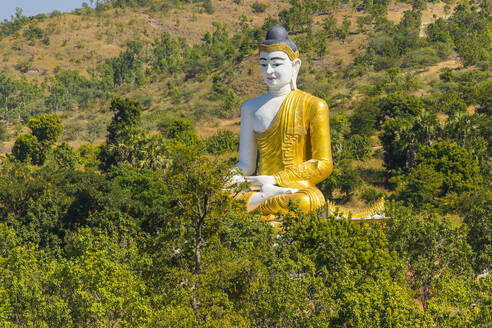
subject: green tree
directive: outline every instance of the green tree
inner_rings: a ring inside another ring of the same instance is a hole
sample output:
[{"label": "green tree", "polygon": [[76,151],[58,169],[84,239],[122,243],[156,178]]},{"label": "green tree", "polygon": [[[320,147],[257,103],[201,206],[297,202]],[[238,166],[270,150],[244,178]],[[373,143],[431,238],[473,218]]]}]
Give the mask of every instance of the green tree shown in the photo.
[{"label": "green tree", "polygon": [[366,189],[361,193],[360,198],[366,202],[367,204],[371,205],[375,203],[383,197],[387,197],[387,196],[383,190],[383,192],[379,192],[375,189],[371,187],[370,187]]},{"label": "green tree", "polygon": [[154,59],[153,66],[156,69],[161,72],[167,72],[173,74],[179,71],[182,67],[184,63],[183,53],[189,46],[183,42],[179,42],[172,38],[168,32],[165,32],[158,38],[154,41],[153,48]]},{"label": "green tree", "polygon": [[240,100],[234,91],[234,90],[231,89],[227,94],[219,112],[219,116],[225,118],[230,118],[233,114],[238,112],[239,108],[239,102]]},{"label": "green tree", "polygon": [[238,136],[229,130],[218,130],[217,133],[211,136],[206,139],[206,147],[208,152],[212,154],[219,154],[227,152],[233,152],[237,150],[239,145],[239,140]]},{"label": "green tree", "polygon": [[80,161],[80,157],[78,153],[69,145],[65,142],[62,143],[54,148],[52,152],[54,161],[60,166],[67,168],[74,169]]},{"label": "green tree", "polygon": [[438,142],[430,146],[423,146],[420,150],[417,159],[417,164],[427,165],[431,167],[437,172],[443,175],[443,185],[439,194],[440,196],[450,192],[454,192],[459,193],[464,191],[476,189],[483,182],[479,172],[478,164],[472,158],[470,153],[466,150],[453,143],[447,142]]},{"label": "green tree", "polygon": [[284,9],[279,12],[279,20],[282,26],[284,26],[288,31],[297,32],[304,32],[310,29],[313,22],[312,12],[312,8],[310,8],[309,4],[303,1],[293,1],[291,6],[288,10]]},{"label": "green tree", "polygon": [[486,81],[479,84],[476,89],[477,97],[477,101],[480,106],[480,108],[476,110],[478,111],[477,112],[486,114],[490,116],[492,112],[492,82],[490,81]]},{"label": "green tree", "polygon": [[12,150],[14,157],[23,162],[30,162],[36,165],[42,165],[44,162],[51,146],[56,142],[63,129],[63,125],[61,124],[61,120],[58,116],[51,114],[43,114],[30,120],[27,125],[31,130],[33,134],[25,134],[18,137]]},{"label": "green tree", "polygon": [[407,273],[410,285],[422,303],[425,311],[428,307],[428,303],[437,293],[437,287],[443,275],[448,272],[456,276],[466,279],[471,277],[471,268],[470,264],[471,252],[470,246],[466,243],[463,229],[458,227],[454,229],[446,219],[437,217],[434,212],[421,218],[417,217],[409,210],[399,205],[391,204],[387,210],[386,231],[390,249],[396,251],[400,257],[405,260]]},{"label": "green tree", "polygon": [[357,106],[352,114],[349,118],[351,133],[360,135],[368,137],[373,135],[375,131],[377,119],[380,114],[379,113],[380,109],[377,103],[374,99],[364,98]]},{"label": "green tree", "polygon": [[416,165],[416,160],[418,151],[422,145],[429,145],[436,140],[440,133],[440,125],[435,114],[424,112],[415,117],[410,117],[406,118],[402,117],[391,118],[386,121],[383,126],[383,130],[380,136],[383,148],[385,151],[383,157],[384,165],[389,172],[397,173],[400,170],[406,171]]},{"label": "green tree", "polygon": [[139,126],[141,121],[141,106],[139,102],[128,98],[124,99],[116,98],[112,100],[110,109],[115,113],[110,124],[107,128],[108,132],[106,144],[102,145],[99,155],[100,165],[102,169],[106,170],[119,163],[129,163],[137,167],[146,168],[155,168],[162,167],[166,161],[164,156],[165,150],[165,144],[160,135],[149,135]]},{"label": "green tree", "polygon": [[436,105],[438,106],[437,110],[442,111],[450,116],[456,115],[460,113],[466,112],[467,106],[462,97],[455,91],[449,90],[444,92],[438,101]]},{"label": "green tree", "polygon": [[45,102],[46,106],[53,110],[57,111],[65,109],[70,109],[73,103],[73,100],[68,93],[68,92],[61,82],[54,80],[51,84],[48,89],[49,89],[50,95],[46,98]]},{"label": "green tree", "polygon": [[453,16],[449,20],[449,31],[461,60],[465,66],[476,64],[478,61],[490,58],[490,52],[492,45],[492,37],[490,34],[490,27],[488,27],[488,10],[478,10],[468,2],[466,1],[456,6]]},{"label": "green tree", "polygon": [[448,118],[448,119],[445,123],[443,131],[446,138],[457,143],[462,147],[466,147],[469,141],[474,135],[478,129],[478,123],[477,121],[478,117],[469,114],[465,112],[457,112],[457,113]]},{"label": "green tree", "polygon": [[61,124],[61,120],[58,116],[51,114],[43,114],[39,116],[30,120],[27,125],[31,130],[33,134],[43,146],[49,147],[55,143],[58,139],[60,135],[63,130],[63,125]]},{"label": "green tree", "polygon": [[67,263],[61,269],[59,274],[62,280],[61,285],[67,304],[71,311],[71,315],[77,326],[125,325],[139,327],[148,327],[149,319],[151,315],[149,300],[146,296],[146,288],[144,283],[132,267],[138,259],[136,244],[127,237],[120,241],[125,243],[125,248],[121,248],[117,240],[112,240],[111,236],[93,234],[89,229],[82,229],[69,236],[68,255]]},{"label": "green tree", "polygon": [[227,174],[224,178],[225,169],[224,164],[215,162],[203,156],[199,147],[193,145],[189,146],[181,144],[176,144],[175,149],[169,153],[174,154],[171,159],[172,164],[168,171],[166,179],[170,184],[170,192],[176,203],[175,209],[177,215],[182,216],[191,222],[194,232],[194,253],[195,273],[200,273],[202,269],[202,248],[205,244],[204,233],[204,229],[207,221],[220,220],[221,215],[231,203],[231,199],[227,192],[222,191],[225,183],[227,180]]},{"label": "green tree", "polygon": [[399,185],[396,192],[397,198],[405,201],[419,209],[425,206],[433,206],[437,207],[441,204],[441,200],[438,196],[443,185],[443,179],[442,175],[435,171],[432,166],[421,164],[411,170],[409,174],[404,175],[400,178]]},{"label": "green tree", "polygon": [[492,223],[490,219],[490,215],[492,208],[491,198],[492,194],[490,190],[484,188],[472,192],[464,193],[460,199],[459,204],[460,211],[464,217],[464,223],[468,229],[467,234],[467,240],[474,252],[475,259],[473,266],[476,273],[482,273],[490,269],[490,264],[492,261]]},{"label": "green tree", "polygon": [[398,118],[403,117],[408,118],[416,116],[423,111],[424,105],[422,101],[419,97],[412,95],[408,95],[401,93],[395,93],[385,97],[380,100],[380,104],[381,112],[378,118],[379,123],[382,125],[387,118]]},{"label": "green tree", "polygon": [[416,150],[414,146],[414,141],[412,138],[410,131],[412,127],[412,122],[408,119],[396,117],[398,118],[391,118],[386,121],[383,126],[382,133],[380,137],[384,151],[383,157],[386,170],[390,171],[395,171],[407,169],[411,166],[416,154]]},{"label": "green tree", "polygon": [[487,327],[487,319],[483,320],[480,315],[486,312],[490,312],[485,304],[482,308],[482,302],[487,299],[480,291],[480,287],[486,287],[487,282],[479,281],[478,282],[471,279],[465,279],[459,276],[456,276],[449,272],[445,272],[442,277],[438,282],[436,288],[438,292],[428,303],[428,311],[432,316],[436,324],[440,326],[467,327]]},{"label": "green tree", "polygon": [[[354,327],[389,327],[393,326],[410,327],[431,327],[431,319],[419,310],[413,299],[409,290],[405,287],[388,278],[381,278],[373,280],[368,279],[356,288],[350,289],[346,291],[339,303],[340,309],[337,317],[334,321],[335,325]],[[372,304],[368,308],[367,304]],[[390,309],[390,313],[386,312]]]},{"label": "green tree", "polygon": [[349,35],[349,31],[351,24],[350,18],[346,16],[343,20],[342,25],[341,27],[337,29],[335,34],[337,39],[338,39],[343,42],[344,42],[348,35]]},{"label": "green tree", "polygon": [[60,282],[57,275],[57,268],[60,264],[47,256],[34,245],[29,243],[24,245],[13,229],[1,222],[0,227],[0,239],[2,243],[0,258],[0,268],[2,272],[0,279],[0,307],[1,311],[0,322],[4,327],[26,326],[34,326],[41,327],[56,326],[73,327],[73,322],[71,318],[68,304],[59,292],[54,292]]},{"label": "green tree", "polygon": [[31,24],[25,29],[23,34],[26,38],[28,40],[33,41],[41,39],[44,37],[44,31],[38,26],[34,24]]},{"label": "green tree", "polygon": [[46,158],[46,153],[43,146],[39,142],[37,138],[33,135],[28,133],[22,135],[17,138],[12,149],[12,153],[17,160],[24,162],[31,163],[37,165],[42,165]]},{"label": "green tree", "polygon": [[361,182],[360,173],[358,169],[354,168],[352,163],[348,160],[344,160],[340,163],[338,172],[336,174],[337,185],[341,192],[345,193],[345,200],[349,200],[355,189],[359,186]]},{"label": "green tree", "polygon": [[114,98],[111,103],[110,110],[115,113],[111,122],[107,129],[108,131],[108,143],[116,143],[119,139],[123,139],[129,135],[131,131],[138,127],[141,121],[141,107],[138,101],[127,98],[123,99],[119,98]]},{"label": "green tree", "polygon": [[[427,326],[428,318],[419,310],[407,288],[401,282],[403,278],[401,274],[395,252],[391,252],[386,237],[380,227],[363,222],[359,225],[347,219],[336,219],[332,216],[325,218],[319,213],[311,213],[307,215],[298,213],[282,218],[285,235],[283,242],[290,243],[301,254],[305,254],[315,265],[315,277],[321,280],[321,289],[317,290],[313,282],[313,315],[309,319],[308,323],[326,326],[381,327],[398,323],[403,326]],[[309,275],[307,268],[302,271],[301,279]],[[373,304],[369,308],[364,304]]]},{"label": "green tree", "polygon": [[267,8],[267,4],[256,1],[251,6],[253,10],[254,13],[261,13],[265,12],[266,8]]},{"label": "green tree", "polygon": [[347,154],[347,149],[345,141],[345,136],[350,133],[350,126],[347,117],[342,114],[330,117],[330,128],[331,144],[333,155],[334,161],[337,162],[341,161],[344,157],[350,157],[350,154]]},{"label": "green tree", "polygon": [[348,138],[347,145],[348,151],[354,159],[359,160],[367,160],[371,156],[372,152],[372,147],[371,142],[369,138],[357,134],[353,134]]},{"label": "green tree", "polygon": [[211,0],[206,0],[203,2],[203,6],[206,12],[211,15],[212,14],[215,12],[215,8],[214,8]]},{"label": "green tree", "polygon": [[[478,163],[473,159],[468,151],[452,143],[446,142],[439,142],[429,146],[422,146],[416,158],[417,165],[406,174],[399,178],[399,185],[396,194],[398,199],[408,201],[418,208],[428,205],[444,208],[446,207],[445,199],[464,192],[478,189],[482,183],[482,178],[480,174]],[[457,204],[450,204],[453,210]]]},{"label": "green tree", "polygon": [[143,44],[139,41],[131,40],[127,42],[127,50],[121,52],[119,56],[114,58],[108,59],[102,64],[98,65],[97,70],[100,76],[103,89],[111,88],[114,85],[130,84],[133,83],[140,84],[144,81],[142,52]]},{"label": "green tree", "polygon": [[200,141],[198,137],[194,123],[191,121],[183,118],[173,117],[166,117],[157,125],[162,134],[168,139],[172,139],[180,142],[187,145],[191,145],[200,144]]},{"label": "green tree", "polygon": [[317,56],[321,58],[327,51],[327,34],[324,30],[320,30],[316,32],[314,39],[314,48],[317,55]]}]

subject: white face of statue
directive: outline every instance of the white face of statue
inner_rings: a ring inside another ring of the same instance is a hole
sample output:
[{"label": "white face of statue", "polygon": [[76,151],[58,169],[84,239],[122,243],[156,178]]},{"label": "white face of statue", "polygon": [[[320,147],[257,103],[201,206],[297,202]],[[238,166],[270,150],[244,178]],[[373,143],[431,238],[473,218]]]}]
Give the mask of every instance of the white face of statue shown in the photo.
[{"label": "white face of statue", "polygon": [[300,65],[300,60],[298,59],[291,61],[287,54],[282,51],[274,51],[270,52],[260,52],[260,63],[263,79],[270,89],[279,89],[288,85],[291,85],[291,81],[295,81]]}]

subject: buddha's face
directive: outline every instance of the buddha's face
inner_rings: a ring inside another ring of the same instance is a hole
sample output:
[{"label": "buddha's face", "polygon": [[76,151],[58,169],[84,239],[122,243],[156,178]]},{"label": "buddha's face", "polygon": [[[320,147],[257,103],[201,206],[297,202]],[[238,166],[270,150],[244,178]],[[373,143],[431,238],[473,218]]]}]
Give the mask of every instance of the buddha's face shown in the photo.
[{"label": "buddha's face", "polygon": [[262,75],[265,82],[269,88],[278,89],[291,84],[291,81],[296,78],[300,63],[298,59],[291,61],[286,53],[282,51],[273,51],[271,52],[260,52],[260,63]]}]

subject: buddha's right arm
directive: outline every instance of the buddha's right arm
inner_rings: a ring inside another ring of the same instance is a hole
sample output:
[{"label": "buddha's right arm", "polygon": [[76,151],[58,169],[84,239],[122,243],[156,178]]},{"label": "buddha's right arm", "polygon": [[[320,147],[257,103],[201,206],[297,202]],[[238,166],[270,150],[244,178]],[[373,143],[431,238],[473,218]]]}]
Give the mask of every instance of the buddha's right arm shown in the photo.
[{"label": "buddha's right arm", "polygon": [[242,170],[243,175],[251,175],[255,172],[256,168],[256,163],[257,149],[255,137],[253,128],[253,124],[251,114],[244,102],[241,109],[240,139],[239,150],[239,162],[236,166]]}]

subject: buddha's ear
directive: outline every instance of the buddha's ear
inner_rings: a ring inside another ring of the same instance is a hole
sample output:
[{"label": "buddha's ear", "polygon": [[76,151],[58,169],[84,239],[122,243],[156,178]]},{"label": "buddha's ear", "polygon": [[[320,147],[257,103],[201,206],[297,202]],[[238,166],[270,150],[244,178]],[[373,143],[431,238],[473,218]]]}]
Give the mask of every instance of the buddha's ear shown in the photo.
[{"label": "buddha's ear", "polygon": [[293,90],[297,89],[296,81],[301,65],[301,60],[298,58],[297,58],[292,61],[293,69],[293,74],[291,82],[291,87]]}]

